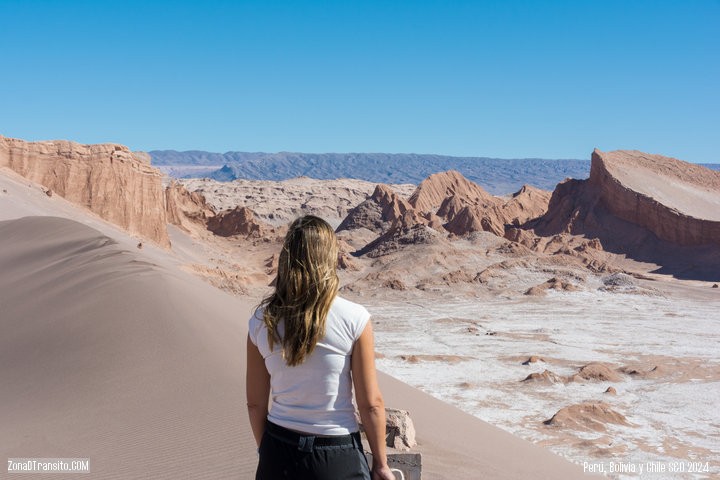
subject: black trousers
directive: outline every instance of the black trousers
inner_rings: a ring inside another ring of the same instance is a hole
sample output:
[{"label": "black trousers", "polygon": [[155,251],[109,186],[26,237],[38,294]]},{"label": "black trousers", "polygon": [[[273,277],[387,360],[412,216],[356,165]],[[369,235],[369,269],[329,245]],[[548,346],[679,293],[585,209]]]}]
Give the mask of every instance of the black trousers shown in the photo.
[{"label": "black trousers", "polygon": [[305,480],[371,480],[369,467],[363,451],[359,432],[340,436],[316,436],[297,433],[267,421],[259,449],[259,462],[256,474],[256,480],[278,480],[282,479]]}]

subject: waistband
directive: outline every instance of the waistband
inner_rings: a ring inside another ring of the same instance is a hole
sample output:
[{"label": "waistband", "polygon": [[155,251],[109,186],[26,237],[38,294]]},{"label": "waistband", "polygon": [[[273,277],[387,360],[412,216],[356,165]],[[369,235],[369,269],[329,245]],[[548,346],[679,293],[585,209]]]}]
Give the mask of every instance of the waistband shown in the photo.
[{"label": "waistband", "polygon": [[310,452],[314,450],[328,450],[350,448],[362,448],[360,433],[356,432],[347,435],[327,436],[318,436],[298,433],[268,421],[267,422],[265,428],[266,433],[276,439],[291,445],[297,446],[298,450],[305,452]]}]

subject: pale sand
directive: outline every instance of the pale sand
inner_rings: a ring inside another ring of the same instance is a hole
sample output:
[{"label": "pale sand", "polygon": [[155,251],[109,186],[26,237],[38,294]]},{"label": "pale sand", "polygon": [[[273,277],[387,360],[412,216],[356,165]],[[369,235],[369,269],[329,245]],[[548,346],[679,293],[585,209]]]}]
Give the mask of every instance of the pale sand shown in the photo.
[{"label": "pale sand", "polygon": [[[182,260],[148,244],[141,250],[135,248],[137,240],[61,199],[45,196],[39,188],[2,173],[0,177],[0,211],[0,409],[0,457],[90,457],[92,474],[86,478],[252,478],[257,458],[245,411],[244,372],[246,321],[253,303],[219,290],[177,268],[191,254],[193,243],[187,240]],[[582,468],[382,374],[381,382],[387,405],[410,410],[417,428],[425,478],[569,479],[582,477]],[[58,475],[32,475],[32,478],[54,478]]]}]

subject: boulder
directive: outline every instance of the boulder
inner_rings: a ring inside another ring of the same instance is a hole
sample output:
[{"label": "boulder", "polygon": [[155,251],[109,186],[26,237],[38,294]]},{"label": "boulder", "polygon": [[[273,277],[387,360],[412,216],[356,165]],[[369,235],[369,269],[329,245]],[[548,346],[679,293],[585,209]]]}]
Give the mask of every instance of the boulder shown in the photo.
[{"label": "boulder", "polygon": [[389,408],[385,408],[386,420],[386,442],[387,446],[400,450],[408,450],[417,445],[416,438],[416,434],[413,422],[408,411]]}]

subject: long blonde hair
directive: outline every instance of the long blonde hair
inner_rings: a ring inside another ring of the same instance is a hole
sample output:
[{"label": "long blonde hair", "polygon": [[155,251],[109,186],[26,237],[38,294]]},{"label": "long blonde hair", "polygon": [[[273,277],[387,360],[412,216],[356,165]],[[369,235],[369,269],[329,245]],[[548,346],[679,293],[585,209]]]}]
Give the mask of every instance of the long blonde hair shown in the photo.
[{"label": "long blonde hair", "polygon": [[[338,245],[333,229],[327,222],[317,216],[307,215],[295,220],[290,226],[285,238],[279,257],[275,291],[261,302],[260,306],[264,307],[263,318],[267,327],[269,347],[272,351],[275,341],[282,346],[282,354],[288,366],[300,365],[314,349],[318,341],[324,337],[327,317],[331,305],[337,294],[339,282],[336,270],[337,266]],[[281,339],[278,329],[278,322],[284,321],[284,331]]]}]

